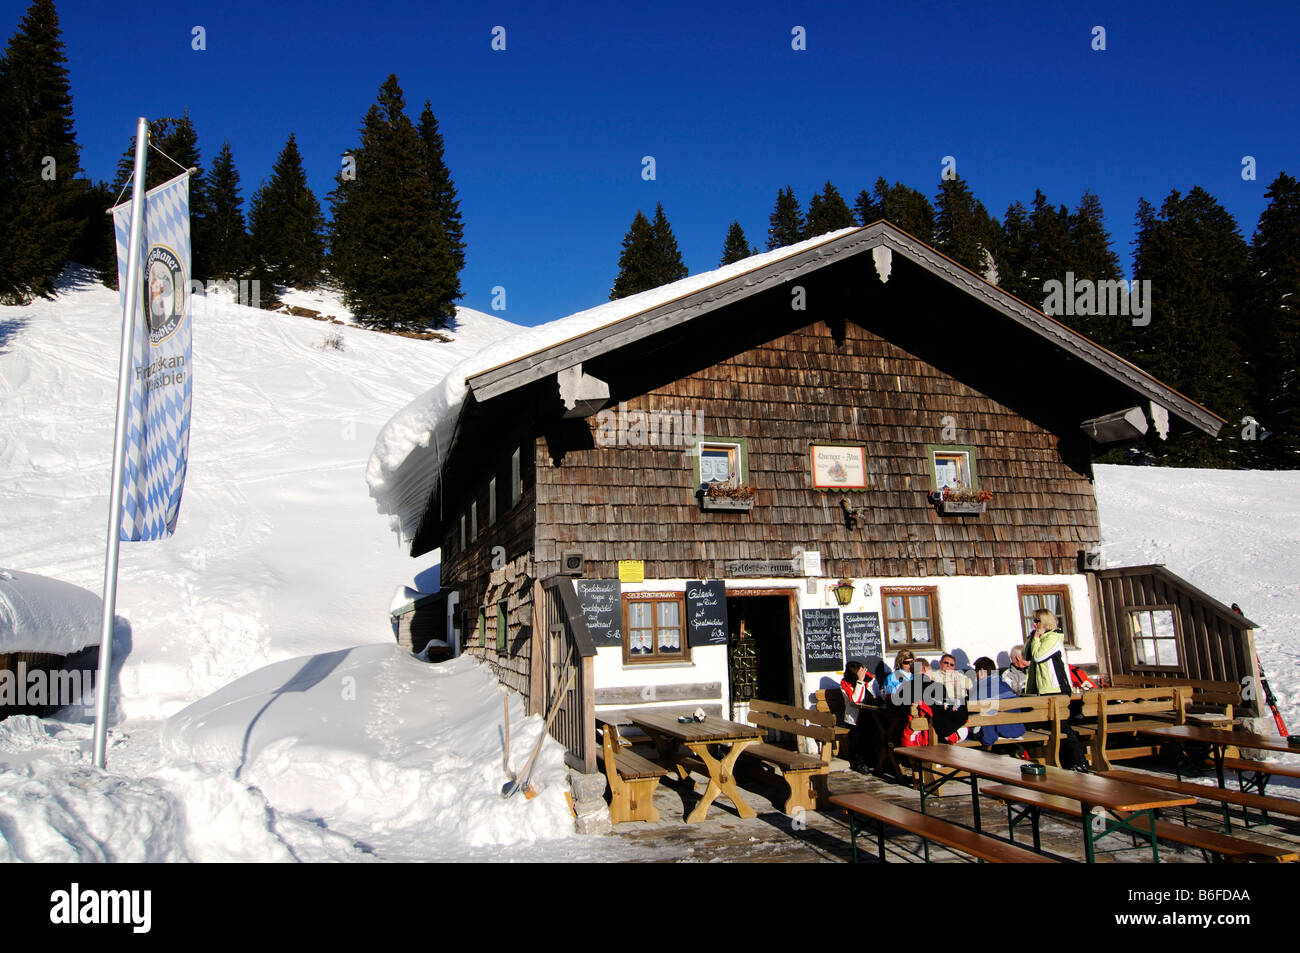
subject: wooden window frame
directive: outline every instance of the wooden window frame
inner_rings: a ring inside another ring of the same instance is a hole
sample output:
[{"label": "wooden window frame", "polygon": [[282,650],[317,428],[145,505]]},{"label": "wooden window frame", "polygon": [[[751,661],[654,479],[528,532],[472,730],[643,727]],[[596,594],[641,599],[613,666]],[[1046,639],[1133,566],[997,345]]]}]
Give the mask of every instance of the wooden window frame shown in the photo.
[{"label": "wooden window frame", "polygon": [[[1127,628],[1128,647],[1131,666],[1134,670],[1182,674],[1186,672],[1185,661],[1187,657],[1178,609],[1173,603],[1148,606],[1124,606],[1122,610],[1123,618],[1130,623]],[[1174,665],[1161,665],[1137,662],[1136,644],[1140,632],[1134,630],[1131,624],[1133,615],[1139,613],[1151,613],[1165,611],[1170,613],[1174,628],[1174,646],[1178,662]]]},{"label": "wooden window frame", "polygon": [[483,648],[487,647],[486,635],[487,629],[487,611],[486,606],[480,606],[478,616],[478,631],[479,643]]},{"label": "wooden window frame", "polygon": [[929,474],[931,492],[941,492],[941,487],[939,483],[936,457],[940,455],[962,455],[966,456],[967,474],[971,486],[962,489],[978,491],[980,487],[976,448],[970,445],[943,444],[939,445],[929,444],[926,448],[926,456]]},{"label": "wooden window frame", "polygon": [[[685,592],[648,591],[644,592],[626,592],[622,594],[623,650],[623,661],[625,665],[652,664],[670,662],[677,663],[690,661],[689,629],[686,615]],[[632,632],[630,624],[630,604],[644,602],[654,604],[671,601],[678,605],[680,648],[677,653],[660,653],[658,639],[657,610],[652,610],[653,625],[651,643],[653,650],[650,654],[631,654]]]},{"label": "wooden window frame", "polygon": [[694,451],[691,455],[693,465],[696,489],[703,484],[701,456],[705,448],[726,448],[735,452],[737,483],[746,486],[749,482],[749,472],[748,459],[749,453],[747,437],[728,437],[697,435],[694,445]]},{"label": "wooden window frame", "polygon": [[1073,628],[1072,613],[1068,586],[1061,584],[1057,585],[1027,585],[1017,586],[1017,601],[1022,623],[1023,641],[1027,644],[1032,628],[1028,627],[1029,617],[1025,615],[1023,597],[1027,595],[1041,595],[1048,594],[1062,596],[1062,613],[1058,614],[1058,621],[1064,636],[1064,645],[1076,649],[1078,645]]},{"label": "wooden window frame", "polygon": [[[880,588],[882,628],[884,646],[887,651],[896,652],[904,649],[914,652],[944,651],[939,615],[938,588],[933,586]],[[931,613],[928,620],[931,625],[932,641],[923,643],[914,641],[911,637],[912,633],[909,596],[927,596]],[[889,625],[890,621],[903,621],[907,624],[908,641],[904,643],[894,643],[889,640]],[[904,596],[904,616],[902,620],[890,618],[888,614],[888,599],[892,596]]]},{"label": "wooden window frame", "polygon": [[508,610],[507,601],[496,602],[496,645],[498,654],[506,654],[508,639]]},{"label": "wooden window frame", "polygon": [[522,462],[522,446],[516,448],[511,457],[511,473],[510,477],[511,503],[512,508],[520,502],[523,494],[522,475],[523,471]]},{"label": "wooden window frame", "polygon": [[466,525],[466,517],[463,513],[460,517],[459,550],[460,552],[464,552],[467,546]]},{"label": "wooden window frame", "polygon": [[497,478],[494,476],[489,479],[488,486],[488,526],[494,525],[497,519]]},{"label": "wooden window frame", "polygon": [[477,500],[473,500],[470,505],[470,541],[473,542],[477,540],[479,533]]}]

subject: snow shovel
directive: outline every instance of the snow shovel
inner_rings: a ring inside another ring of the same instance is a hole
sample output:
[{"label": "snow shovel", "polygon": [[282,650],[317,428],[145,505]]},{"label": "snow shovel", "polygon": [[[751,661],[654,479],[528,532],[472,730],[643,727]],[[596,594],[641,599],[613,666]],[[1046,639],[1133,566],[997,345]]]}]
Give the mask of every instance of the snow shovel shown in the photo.
[{"label": "snow shovel", "polygon": [[565,697],[576,672],[576,667],[570,665],[565,683],[547,718],[540,736],[523,770],[522,780],[512,780],[502,787],[502,797],[508,799],[522,790],[527,798],[535,797],[537,792],[531,787],[530,780],[533,766],[543,744],[549,733],[549,729]]},{"label": "snow shovel", "polygon": [[509,694],[507,691],[503,696],[504,706],[504,718],[503,741],[504,750],[503,755],[503,771],[512,783],[516,780],[516,776],[509,768],[510,744]]}]

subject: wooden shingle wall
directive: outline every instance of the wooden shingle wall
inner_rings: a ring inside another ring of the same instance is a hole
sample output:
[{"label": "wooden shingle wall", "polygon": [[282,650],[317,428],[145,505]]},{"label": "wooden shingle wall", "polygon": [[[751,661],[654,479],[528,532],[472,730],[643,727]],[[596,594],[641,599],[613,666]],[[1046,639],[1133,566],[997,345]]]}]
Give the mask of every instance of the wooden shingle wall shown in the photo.
[{"label": "wooden shingle wall", "polygon": [[[617,559],[644,559],[646,578],[718,578],[725,560],[785,558],[795,546],[821,550],[825,575],[884,577],[1076,572],[1076,552],[1100,541],[1093,487],[1084,468],[1063,459],[1058,435],[851,320],[835,329],[819,320],[626,399],[627,410],[701,412],[706,436],[747,438],[750,480],[758,499],[751,513],[699,511],[689,451],[679,446],[568,447],[559,466],[544,439],[537,442],[537,567],[543,577],[558,570],[558,556],[566,549],[582,549],[588,561],[587,576],[614,576]],[[974,445],[979,486],[996,494],[982,516],[939,516],[925,498],[931,486],[926,444]],[[808,454],[812,442],[859,442],[866,446],[870,487],[865,493],[824,493],[812,490]],[[859,528],[846,528],[840,497],[858,510]]]}]

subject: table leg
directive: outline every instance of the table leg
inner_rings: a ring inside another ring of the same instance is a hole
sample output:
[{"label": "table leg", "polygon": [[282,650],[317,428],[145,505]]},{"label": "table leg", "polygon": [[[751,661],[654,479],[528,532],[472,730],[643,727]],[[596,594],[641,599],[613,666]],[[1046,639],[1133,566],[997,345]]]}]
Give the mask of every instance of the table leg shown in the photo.
[{"label": "table leg", "polygon": [[972,796],[973,808],[973,816],[974,828],[977,832],[981,832],[981,817],[979,801],[978,784],[978,777],[973,774],[970,777],[970,784]]},{"label": "table leg", "polygon": [[663,765],[672,764],[677,773],[679,781],[689,779],[690,773],[676,756],[678,740],[670,736],[659,733],[647,728],[643,728],[654,744],[657,752],[657,760]]},{"label": "table leg", "polygon": [[709,783],[701,800],[686,819],[686,823],[695,823],[704,820],[709,806],[720,793],[731,800],[741,818],[754,818],[758,814],[742,797],[735,783],[734,766],[742,751],[760,739],[753,738],[732,742],[723,742],[729,749],[720,761],[712,756],[708,743],[687,744],[689,748],[705,763],[709,773]]},{"label": "table leg", "polygon": [[1085,862],[1088,864],[1093,864],[1095,860],[1093,843],[1092,820],[1091,805],[1081,802],[1082,817],[1085,846]]}]

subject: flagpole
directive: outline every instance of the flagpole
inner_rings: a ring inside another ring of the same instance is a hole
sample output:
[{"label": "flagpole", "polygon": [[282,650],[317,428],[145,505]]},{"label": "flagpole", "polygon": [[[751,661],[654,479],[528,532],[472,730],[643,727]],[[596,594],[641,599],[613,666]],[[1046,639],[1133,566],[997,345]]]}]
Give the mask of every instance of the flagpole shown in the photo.
[{"label": "flagpole", "polygon": [[103,593],[103,612],[96,698],[96,716],[94,736],[94,765],[105,768],[106,740],[120,536],[126,437],[130,394],[133,336],[140,283],[140,251],[142,235],[148,126],[146,117],[138,117],[137,122],[133,192],[119,371],[107,545]]}]

